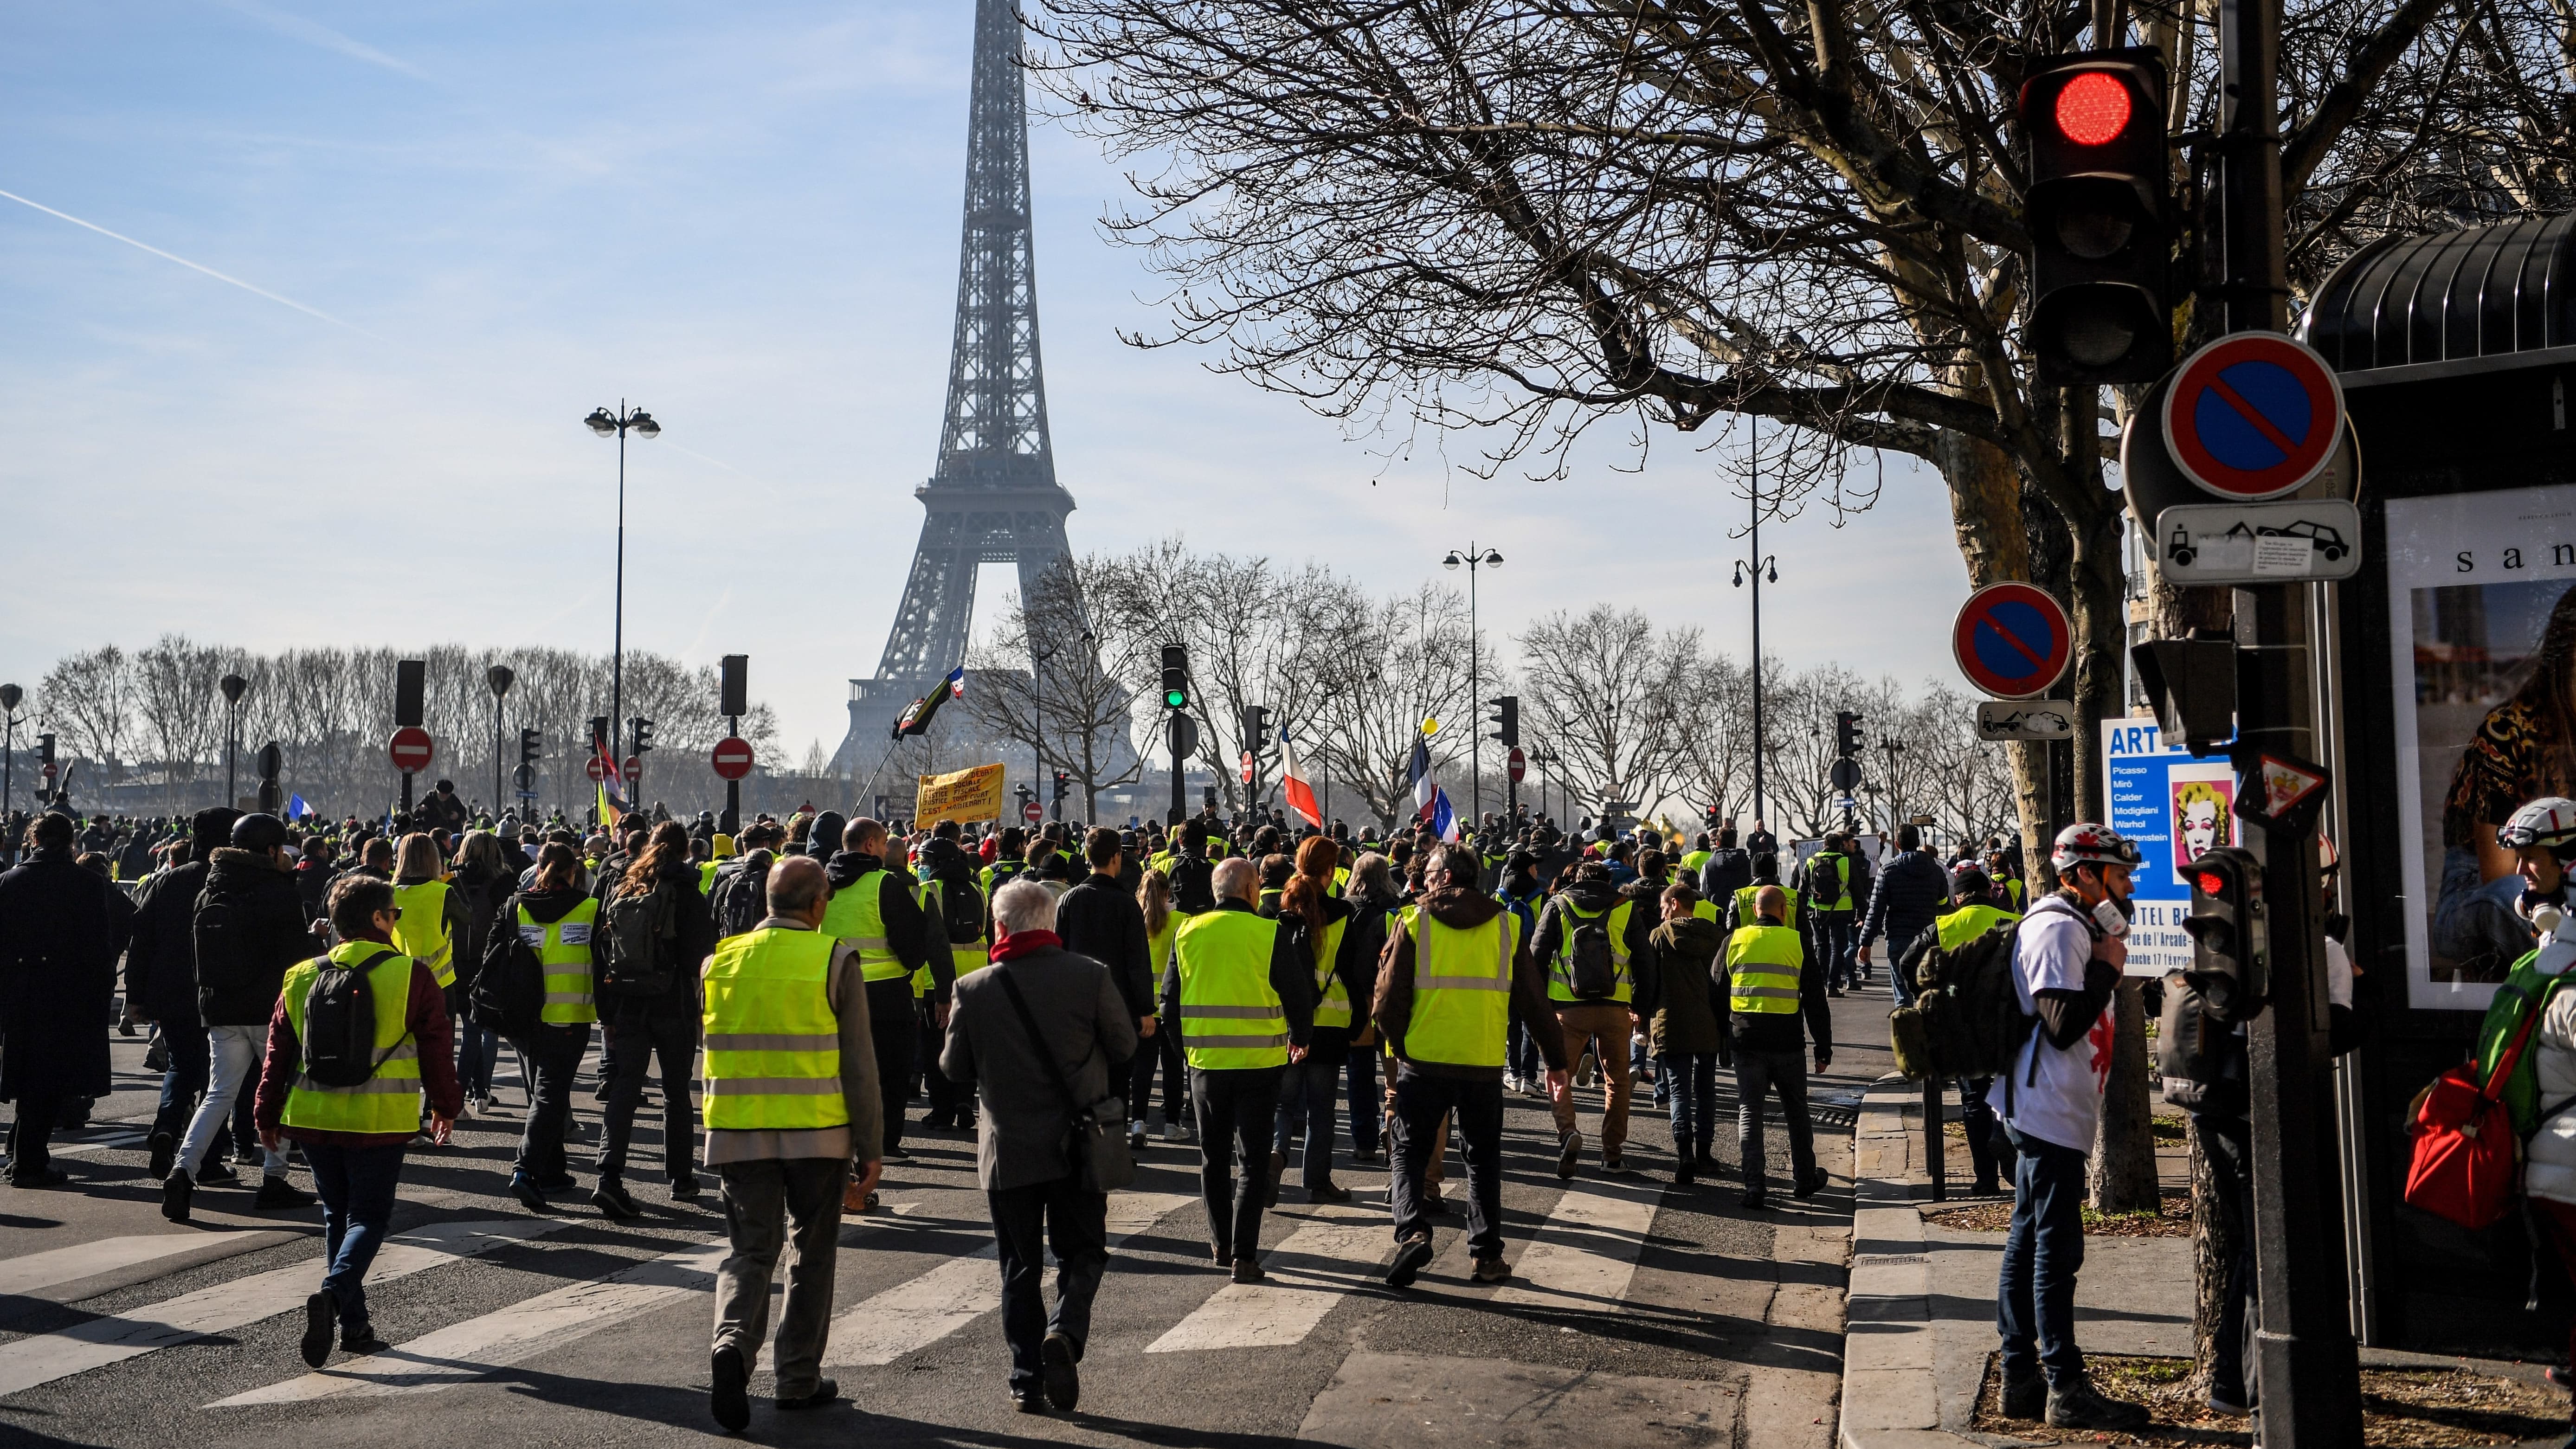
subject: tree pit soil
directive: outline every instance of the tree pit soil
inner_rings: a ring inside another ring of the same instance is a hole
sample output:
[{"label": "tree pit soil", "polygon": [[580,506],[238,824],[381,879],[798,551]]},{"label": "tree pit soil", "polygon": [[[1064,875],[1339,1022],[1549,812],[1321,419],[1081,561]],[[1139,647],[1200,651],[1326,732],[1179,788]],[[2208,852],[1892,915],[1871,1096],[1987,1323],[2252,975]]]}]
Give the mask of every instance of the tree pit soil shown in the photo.
[{"label": "tree pit soil", "polygon": [[[2360,1371],[2364,1449],[2468,1449],[2556,1439],[2569,1431],[2569,1397],[2553,1388],[2466,1368],[2364,1368]],[[2088,1372],[2103,1393],[2146,1405],[2155,1417],[2146,1429],[2132,1435],[2057,1428],[2000,1414],[2000,1366],[1991,1360],[1972,1426],[1976,1431],[2042,1444],[2169,1446],[2252,1446],[2252,1419],[2213,1411],[2187,1388],[2193,1365],[2185,1359],[2098,1356],[2088,1359]]]}]

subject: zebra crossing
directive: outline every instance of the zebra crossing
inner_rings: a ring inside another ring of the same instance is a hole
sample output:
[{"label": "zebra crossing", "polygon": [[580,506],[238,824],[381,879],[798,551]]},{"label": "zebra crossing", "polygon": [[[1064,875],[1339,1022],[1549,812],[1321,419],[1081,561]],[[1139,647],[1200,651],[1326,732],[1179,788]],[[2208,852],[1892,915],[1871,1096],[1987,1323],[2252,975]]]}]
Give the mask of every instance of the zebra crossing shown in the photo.
[{"label": "zebra crossing", "polygon": [[[710,1293],[726,1248],[721,1240],[700,1239],[433,1329],[380,1352],[233,1392],[202,1404],[207,1411],[314,1405],[437,1393],[481,1380],[595,1334],[615,1332]],[[1146,1356],[1282,1348],[1305,1341],[1335,1308],[1356,1297],[1399,1303],[1378,1281],[1391,1241],[1381,1184],[1350,1204],[1284,1208],[1273,1215],[1287,1231],[1263,1254],[1267,1281],[1236,1285],[1207,1269],[1207,1291],[1140,1350]],[[143,1357],[225,1338],[265,1319],[296,1313],[317,1282],[314,1260],[305,1258],[0,1345],[0,1399]],[[1596,1310],[1617,1302],[1654,1212],[1658,1185],[1586,1182],[1565,1189],[1535,1239],[1515,1245],[1525,1278],[1496,1291],[1423,1281],[1421,1294],[1465,1293]],[[836,1314],[826,1365],[843,1370],[880,1368],[950,1339],[999,1309],[1001,1284],[990,1241],[850,1302]],[[419,1278],[510,1246],[538,1250],[581,1218],[478,1216],[430,1224],[390,1238],[369,1275],[371,1287]],[[203,1242],[187,1236],[111,1239],[0,1263],[0,1293],[26,1293],[78,1277],[111,1259],[202,1261]],[[1194,1243],[1204,1235],[1196,1193],[1139,1189],[1112,1195],[1107,1233],[1113,1250],[1177,1213],[1173,1235]],[[924,1198],[848,1224],[841,1255],[845,1274],[889,1235],[983,1231]]]}]

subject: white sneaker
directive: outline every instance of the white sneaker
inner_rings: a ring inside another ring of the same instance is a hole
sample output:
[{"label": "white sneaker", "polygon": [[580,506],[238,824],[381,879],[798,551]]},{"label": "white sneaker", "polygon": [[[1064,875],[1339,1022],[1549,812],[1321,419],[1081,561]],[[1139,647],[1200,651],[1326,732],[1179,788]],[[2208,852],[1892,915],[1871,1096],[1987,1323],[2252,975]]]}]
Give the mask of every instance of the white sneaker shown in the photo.
[{"label": "white sneaker", "polygon": [[1167,1123],[1162,1132],[1162,1140],[1168,1143],[1179,1143],[1187,1140],[1185,1127],[1178,1123]]}]

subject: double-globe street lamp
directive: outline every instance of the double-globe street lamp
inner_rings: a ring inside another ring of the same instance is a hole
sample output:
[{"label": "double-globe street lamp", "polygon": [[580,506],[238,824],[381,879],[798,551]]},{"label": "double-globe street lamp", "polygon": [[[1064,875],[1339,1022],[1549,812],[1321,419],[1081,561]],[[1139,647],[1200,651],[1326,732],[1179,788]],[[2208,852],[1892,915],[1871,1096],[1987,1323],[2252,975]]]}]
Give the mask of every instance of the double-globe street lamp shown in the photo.
[{"label": "double-globe street lamp", "polygon": [[639,407],[629,410],[622,399],[617,412],[600,406],[584,420],[594,433],[603,437],[616,436],[619,446],[616,545],[616,574],[613,635],[611,735],[610,758],[618,761],[624,758],[622,695],[622,601],[626,440],[629,432],[648,440],[658,437],[661,428],[651,415]]},{"label": "double-globe street lamp", "polygon": [[1481,829],[1480,758],[1482,708],[1477,633],[1477,574],[1481,567],[1499,566],[1505,561],[1496,550],[1480,547],[1472,541],[1463,553],[1453,549],[1443,558],[1443,568],[1454,571],[1463,564],[1470,572],[1470,700],[1468,745],[1471,771],[1471,807],[1461,837],[1471,837]]}]

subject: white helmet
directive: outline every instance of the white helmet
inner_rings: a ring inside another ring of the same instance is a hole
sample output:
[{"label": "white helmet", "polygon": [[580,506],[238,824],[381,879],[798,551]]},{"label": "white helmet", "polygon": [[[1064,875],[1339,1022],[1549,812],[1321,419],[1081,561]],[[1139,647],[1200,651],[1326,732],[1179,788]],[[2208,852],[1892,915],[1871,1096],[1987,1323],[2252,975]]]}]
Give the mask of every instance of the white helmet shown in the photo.
[{"label": "white helmet", "polygon": [[2135,867],[2141,858],[2136,846],[2124,836],[2100,823],[2084,822],[2069,826],[2056,837],[2051,857],[2052,864],[2062,877],[2081,863]]},{"label": "white helmet", "polygon": [[2576,800],[2555,796],[2536,799],[2517,809],[2497,831],[2498,844],[2510,851],[2545,846],[2562,862],[2576,856]]}]

